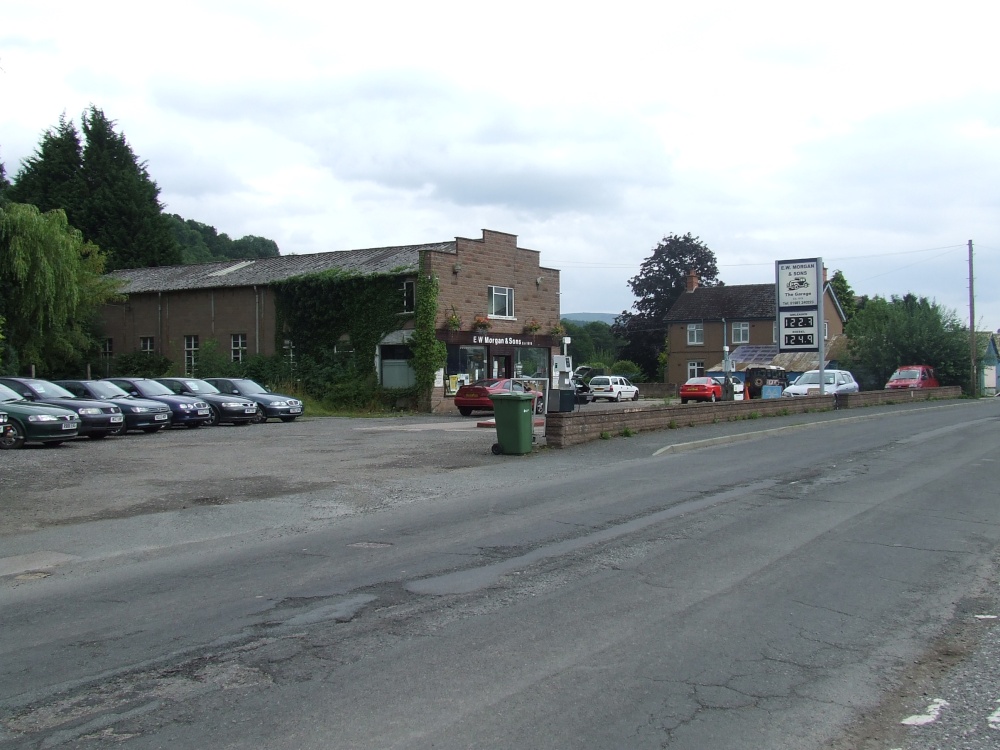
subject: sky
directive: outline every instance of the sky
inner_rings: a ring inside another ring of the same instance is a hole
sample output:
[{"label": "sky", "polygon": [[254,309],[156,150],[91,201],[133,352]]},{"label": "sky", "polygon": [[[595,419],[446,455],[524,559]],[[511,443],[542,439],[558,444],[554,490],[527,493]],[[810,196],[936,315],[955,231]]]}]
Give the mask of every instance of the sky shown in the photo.
[{"label": "sky", "polygon": [[214,226],[234,238],[252,234],[275,240],[284,255],[478,238],[484,228],[515,234],[521,247],[541,251],[541,264],[561,270],[561,312],[622,312],[635,302],[628,283],[665,235],[692,233],[714,252],[726,284],[772,283],[777,259],[821,258],[831,274],[839,269],[859,296],[915,294],[935,300],[967,325],[970,320],[970,240],[977,330],[1000,330],[1000,48],[995,39],[1000,6],[989,2],[712,2],[508,2],[500,5],[460,2],[277,3],[256,0],[144,3],[107,1],[97,6],[52,0],[7,4],[0,23],[0,159],[11,179],[63,113],[74,122],[92,104],[113,120],[158,185],[167,211]]}]

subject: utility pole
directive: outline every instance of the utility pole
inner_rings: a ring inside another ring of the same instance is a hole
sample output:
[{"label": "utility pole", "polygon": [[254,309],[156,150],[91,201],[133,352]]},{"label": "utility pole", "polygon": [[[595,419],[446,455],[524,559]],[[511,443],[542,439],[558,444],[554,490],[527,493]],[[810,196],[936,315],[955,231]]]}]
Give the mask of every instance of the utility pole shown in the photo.
[{"label": "utility pole", "polygon": [[969,287],[970,329],[970,357],[971,361],[970,392],[970,396],[978,396],[977,360],[977,340],[975,326],[974,297],[973,247],[973,242],[970,238],[968,243]]}]

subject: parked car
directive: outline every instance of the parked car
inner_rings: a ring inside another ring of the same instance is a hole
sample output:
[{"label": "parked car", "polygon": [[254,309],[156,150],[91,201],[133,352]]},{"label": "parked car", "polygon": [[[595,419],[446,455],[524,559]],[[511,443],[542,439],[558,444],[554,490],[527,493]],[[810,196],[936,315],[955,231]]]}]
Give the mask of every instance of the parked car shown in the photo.
[{"label": "parked car", "polygon": [[932,367],[925,365],[908,365],[897,368],[883,388],[889,390],[923,388],[938,388],[940,384]]},{"label": "parked car", "polygon": [[[825,395],[833,394],[854,393],[860,391],[859,386],[851,373],[845,370],[827,369],[824,373],[823,383]],[[811,370],[802,374],[790,385],[782,391],[782,397],[793,397],[819,394],[820,382],[819,370]]]},{"label": "parked car", "polygon": [[723,385],[720,379],[706,376],[689,378],[680,388],[679,392],[681,403],[686,405],[689,401],[712,402],[721,400]]},{"label": "parked car", "polygon": [[531,393],[535,395],[533,406],[535,412],[540,413],[543,408],[543,394],[537,390],[528,382],[514,378],[495,378],[479,380],[459,387],[454,398],[455,405],[463,416],[469,416],[474,411],[494,411],[494,406],[490,396],[495,394],[506,393]]},{"label": "parked car", "polygon": [[210,404],[211,414],[208,424],[215,425],[226,422],[236,425],[248,425],[257,418],[257,404],[249,399],[220,392],[218,388],[203,380],[194,378],[178,378],[170,377],[156,379],[175,394],[199,398]]},{"label": "parked car", "polygon": [[590,387],[581,376],[574,374],[571,379],[574,386],[575,396],[576,403],[585,404],[590,403],[593,399],[593,393]]},{"label": "parked car", "polygon": [[634,401],[639,400],[639,389],[623,376],[609,375],[600,375],[592,378],[589,384],[594,402],[599,398],[616,401],[627,399]]},{"label": "parked car", "polygon": [[167,404],[134,396],[128,393],[119,386],[109,381],[101,380],[60,380],[54,382],[79,397],[104,400],[116,405],[121,409],[124,419],[118,434],[124,434],[130,430],[154,433],[171,424],[171,410]]},{"label": "parked car", "polygon": [[208,423],[212,417],[212,411],[207,402],[202,399],[178,395],[154,379],[130,377],[120,378],[110,378],[105,381],[115,384],[133,396],[166,404],[171,410],[171,426],[182,426],[193,429]]},{"label": "parked car", "polygon": [[288,396],[272,392],[268,390],[253,380],[242,378],[205,378],[204,380],[215,387],[224,394],[238,395],[251,400],[257,404],[257,409],[254,421],[260,423],[264,422],[270,418],[278,418],[284,422],[291,422],[304,413],[304,406],[301,400]]},{"label": "parked car", "polygon": [[7,415],[9,428],[0,439],[0,449],[14,449],[23,447],[27,442],[39,442],[51,448],[77,436],[81,422],[78,414],[74,411],[55,406],[28,401],[15,391],[4,385],[0,385],[0,406]]},{"label": "parked car", "polygon": [[13,434],[13,429],[9,422],[7,413],[0,411],[0,445],[2,441],[12,436]]},{"label": "parked car", "polygon": [[102,439],[119,431],[124,422],[124,417],[119,407],[107,401],[83,398],[79,398],[64,388],[46,380],[31,378],[1,377],[0,382],[28,401],[61,407],[77,413],[80,419],[78,434],[93,439]]}]

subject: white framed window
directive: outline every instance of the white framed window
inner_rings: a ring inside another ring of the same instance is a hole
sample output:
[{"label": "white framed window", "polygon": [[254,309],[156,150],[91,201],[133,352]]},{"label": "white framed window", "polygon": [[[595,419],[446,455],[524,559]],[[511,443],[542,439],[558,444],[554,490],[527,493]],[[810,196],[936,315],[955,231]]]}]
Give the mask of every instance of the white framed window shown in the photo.
[{"label": "white framed window", "polygon": [[231,361],[236,362],[242,362],[245,356],[247,349],[247,334],[243,333],[231,334]]},{"label": "white framed window", "polygon": [[139,348],[141,353],[152,354],[155,352],[155,341],[153,336],[142,336],[140,339],[140,344]]},{"label": "white framed window", "polygon": [[687,361],[687,375],[688,379],[695,377],[703,377],[705,374],[705,370],[704,361],[698,360],[700,361]]},{"label": "white framed window", "polygon": [[102,345],[101,357],[105,359],[110,359],[113,355],[113,338],[105,338]]},{"label": "white framed window", "polygon": [[732,324],[732,343],[737,344],[745,344],[750,342],[750,326],[749,322],[736,322]]},{"label": "white framed window", "polygon": [[193,377],[195,373],[196,362],[199,345],[199,340],[197,335],[184,335],[184,342],[185,375],[189,377]]},{"label": "white framed window", "polygon": [[488,286],[488,316],[494,318],[514,318],[514,289],[509,287]]},{"label": "white framed window", "polygon": [[704,333],[703,324],[699,322],[700,323],[689,323],[687,326],[687,345],[704,345]]},{"label": "white framed window", "polygon": [[415,282],[411,280],[403,281],[401,292],[402,290],[402,313],[411,313],[415,311]]}]

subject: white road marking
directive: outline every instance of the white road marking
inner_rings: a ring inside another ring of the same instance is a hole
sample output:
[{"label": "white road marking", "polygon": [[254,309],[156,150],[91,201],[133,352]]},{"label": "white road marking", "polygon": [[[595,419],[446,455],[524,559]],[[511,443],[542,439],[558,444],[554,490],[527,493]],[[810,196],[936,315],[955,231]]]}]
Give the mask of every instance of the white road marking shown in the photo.
[{"label": "white road marking", "polygon": [[942,699],[936,699],[928,706],[926,714],[914,715],[902,720],[901,724],[914,726],[917,725],[924,725],[932,723],[938,719],[943,708],[949,706],[948,702]]}]

